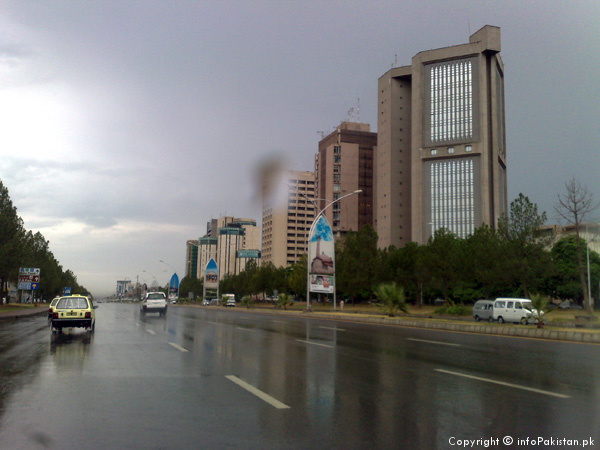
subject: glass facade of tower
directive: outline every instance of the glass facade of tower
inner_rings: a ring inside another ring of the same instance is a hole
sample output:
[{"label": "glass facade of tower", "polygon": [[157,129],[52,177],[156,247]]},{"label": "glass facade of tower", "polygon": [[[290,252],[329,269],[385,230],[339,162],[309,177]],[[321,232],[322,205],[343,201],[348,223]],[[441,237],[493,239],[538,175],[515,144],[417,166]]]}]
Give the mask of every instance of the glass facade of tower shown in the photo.
[{"label": "glass facade of tower", "polygon": [[475,226],[474,164],[473,158],[460,158],[431,163],[430,179],[431,187],[431,222],[432,232],[441,228],[449,229],[460,238],[464,238],[473,233]]},{"label": "glass facade of tower", "polygon": [[473,138],[473,62],[469,59],[432,64],[428,66],[430,87],[430,139],[433,144],[452,141],[467,141]]}]

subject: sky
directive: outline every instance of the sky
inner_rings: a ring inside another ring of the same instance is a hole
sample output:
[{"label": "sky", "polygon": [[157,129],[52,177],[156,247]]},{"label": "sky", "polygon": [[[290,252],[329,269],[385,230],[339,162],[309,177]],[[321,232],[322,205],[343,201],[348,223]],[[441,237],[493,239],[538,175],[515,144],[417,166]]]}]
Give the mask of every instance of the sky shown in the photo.
[{"label": "sky", "polygon": [[522,192],[556,223],[555,205],[572,176],[600,200],[598,173],[600,166],[600,1],[580,1],[382,1],[142,0],[62,1],[0,0],[0,176],[28,230],[44,234],[56,259],[97,297],[114,293],[118,278],[165,285],[174,271],[184,277],[186,241],[205,235],[208,220],[227,215],[262,220],[256,173],[263,162],[276,157],[292,170],[312,170],[321,132],[330,133],[345,119],[367,123],[377,132],[377,79],[394,66],[408,65],[419,51],[467,43],[470,35],[486,24],[500,26],[504,65],[509,203]]}]

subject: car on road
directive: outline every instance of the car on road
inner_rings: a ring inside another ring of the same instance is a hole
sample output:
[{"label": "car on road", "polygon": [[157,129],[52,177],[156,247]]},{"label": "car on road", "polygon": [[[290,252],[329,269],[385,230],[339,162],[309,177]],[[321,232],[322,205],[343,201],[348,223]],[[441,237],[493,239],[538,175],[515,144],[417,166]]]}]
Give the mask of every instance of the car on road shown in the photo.
[{"label": "car on road", "polygon": [[205,298],[202,302],[202,306],[208,306],[210,305],[210,301],[206,299]]},{"label": "car on road", "polygon": [[48,319],[52,319],[52,316],[53,310],[56,305],[56,304],[60,298],[61,297],[55,297],[51,302],[49,306],[48,317]]},{"label": "car on road", "polygon": [[65,296],[58,299],[52,313],[51,324],[53,332],[61,333],[63,328],[84,328],[92,333],[95,329],[95,310],[98,306],[94,306],[91,299],[85,296]]},{"label": "car on road", "polygon": [[474,303],[472,314],[475,321],[479,322],[480,320],[491,321],[493,320],[493,310],[494,300],[479,300]]},{"label": "car on road", "polygon": [[148,292],[144,297],[140,305],[140,312],[143,314],[157,312],[161,315],[166,315],[168,306],[168,304],[165,293],[159,292]]},{"label": "car on road", "polygon": [[234,307],[236,306],[235,295],[233,294],[223,294],[222,300],[224,304],[224,306],[229,307]]},{"label": "car on road", "polygon": [[[493,320],[502,323],[506,322],[521,323],[525,324],[529,323],[533,323],[537,321],[538,311],[533,308],[531,300],[522,298],[497,298],[494,303],[493,310]],[[541,313],[543,320],[543,310]]]}]

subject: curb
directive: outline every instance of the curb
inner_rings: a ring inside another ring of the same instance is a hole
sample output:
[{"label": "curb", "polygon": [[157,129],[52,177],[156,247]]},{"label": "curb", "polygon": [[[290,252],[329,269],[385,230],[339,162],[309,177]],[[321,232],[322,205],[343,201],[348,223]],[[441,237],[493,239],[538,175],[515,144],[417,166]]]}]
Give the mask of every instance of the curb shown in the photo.
[{"label": "curb", "polygon": [[[527,328],[527,326],[520,327],[514,326],[499,326],[437,322],[432,319],[416,320],[394,319],[386,317],[366,317],[345,316],[341,317],[336,317],[335,320],[363,323],[428,329],[470,333],[477,333],[494,335],[541,339],[600,344],[600,333],[586,332],[569,330],[539,329],[534,326]],[[310,317],[329,320],[334,320],[333,317],[317,313],[311,313]]]},{"label": "curb", "polygon": [[[419,320],[373,316],[361,316],[353,314],[342,314],[333,316],[326,313],[299,311],[285,311],[265,309],[256,309],[238,308],[246,312],[254,313],[283,314],[292,315],[299,317],[360,323],[436,330],[441,331],[486,334],[492,335],[551,340],[591,344],[600,344],[600,333],[589,332],[549,328],[539,329],[534,325],[529,327],[525,326],[498,325],[494,326],[488,324],[444,322],[433,319],[423,319]],[[187,307],[183,305],[179,307]]]},{"label": "curb", "polygon": [[42,315],[48,315],[48,309],[43,307],[37,307],[39,308],[31,309],[20,310],[6,311],[7,312],[0,311],[0,321],[17,320]]}]

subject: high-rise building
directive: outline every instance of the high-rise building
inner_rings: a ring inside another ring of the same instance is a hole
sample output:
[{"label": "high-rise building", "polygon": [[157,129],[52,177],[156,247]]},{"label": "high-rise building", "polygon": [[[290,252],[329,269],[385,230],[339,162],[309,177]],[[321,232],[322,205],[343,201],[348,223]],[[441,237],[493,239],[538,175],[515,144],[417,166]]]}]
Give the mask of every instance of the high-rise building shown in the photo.
[{"label": "high-rise building", "polygon": [[195,279],[198,278],[198,252],[199,240],[188,240],[186,243],[186,255],[185,276]]},{"label": "high-rise building", "polygon": [[261,257],[260,246],[260,232],[255,220],[237,218],[227,216],[217,219],[213,219],[207,223],[207,233],[202,237],[198,239],[198,259],[197,272],[199,278],[203,278],[206,266],[210,259],[215,259],[221,278],[227,275],[236,275],[245,270],[246,263],[253,259],[259,266]]},{"label": "high-rise building", "polygon": [[365,224],[374,225],[373,218],[374,185],[373,180],[374,154],[377,147],[377,133],[371,132],[369,124],[350,122],[342,122],[336,130],[321,140],[315,160],[316,195],[320,210],[327,207],[329,203],[357,190],[363,190],[360,194],[346,198],[326,209],[324,214],[332,228],[334,235],[338,236],[349,231],[357,231]]},{"label": "high-rise building", "polygon": [[280,186],[270,186],[271,189],[263,188],[262,246],[262,263],[272,262],[275,267],[286,267],[298,262],[303,254],[307,254],[307,243],[309,230],[315,216],[314,200],[315,196],[315,181],[313,172],[305,171],[286,171],[283,178],[285,183]]},{"label": "high-rise building", "polygon": [[484,223],[494,227],[502,213],[507,211],[506,176],[506,145],[504,121],[504,69],[500,54],[500,27],[485,26],[469,37],[469,43],[421,52],[414,56],[410,66],[393,68],[378,79],[378,141],[375,172],[376,184],[375,218],[380,247],[402,246],[411,240],[423,244],[437,229],[444,228],[461,237],[467,236]]}]

